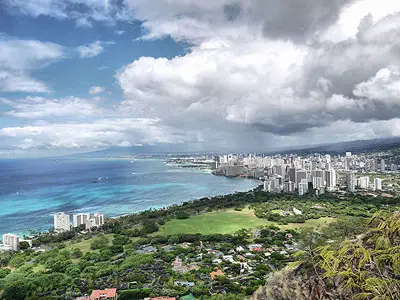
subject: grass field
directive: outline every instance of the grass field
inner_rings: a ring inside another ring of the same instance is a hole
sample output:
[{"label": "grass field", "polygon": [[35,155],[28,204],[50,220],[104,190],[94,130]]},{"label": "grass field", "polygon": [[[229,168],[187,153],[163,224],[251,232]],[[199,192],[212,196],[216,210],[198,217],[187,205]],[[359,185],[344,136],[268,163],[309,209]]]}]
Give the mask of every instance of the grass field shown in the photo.
[{"label": "grass field", "polygon": [[[160,227],[160,231],[154,234],[157,235],[173,235],[181,233],[187,233],[194,234],[198,233],[203,234],[214,234],[218,233],[223,234],[232,234],[243,228],[250,229],[260,226],[275,225],[276,223],[255,217],[253,210],[245,209],[241,211],[225,210],[207,213],[191,217],[189,219],[181,220],[175,219],[168,221],[165,225]],[[283,225],[276,225],[284,230],[286,229],[303,228],[317,228],[326,225],[334,220],[333,218],[321,218],[317,220],[309,220],[304,223]]]},{"label": "grass field", "polygon": [[[65,249],[67,250],[71,250],[75,248],[79,248],[84,254],[90,251],[94,251],[90,249],[90,246],[94,239],[98,238],[96,237],[95,237],[85,240],[80,241],[82,242],[74,243],[68,243]],[[109,240],[109,241],[110,246],[113,238],[113,234],[107,234],[105,235]],[[97,251],[99,250],[94,250]]]}]

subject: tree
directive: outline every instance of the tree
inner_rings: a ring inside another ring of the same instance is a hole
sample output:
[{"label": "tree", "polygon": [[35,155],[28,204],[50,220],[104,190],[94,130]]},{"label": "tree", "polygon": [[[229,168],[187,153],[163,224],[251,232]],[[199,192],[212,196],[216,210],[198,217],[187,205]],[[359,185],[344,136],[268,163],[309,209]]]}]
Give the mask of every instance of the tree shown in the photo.
[{"label": "tree", "polygon": [[20,250],[25,250],[30,248],[30,244],[26,241],[21,241],[20,244]]},{"label": "tree", "polygon": [[73,248],[75,249],[72,249],[71,253],[71,257],[74,258],[81,258],[83,255],[82,251],[80,250],[82,249],[77,248]]}]

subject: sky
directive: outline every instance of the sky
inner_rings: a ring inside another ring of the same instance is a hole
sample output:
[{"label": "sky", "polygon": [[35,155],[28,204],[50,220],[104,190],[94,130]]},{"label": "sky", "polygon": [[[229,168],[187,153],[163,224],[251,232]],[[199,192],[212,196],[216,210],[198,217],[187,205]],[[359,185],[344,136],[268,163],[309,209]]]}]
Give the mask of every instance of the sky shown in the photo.
[{"label": "sky", "polygon": [[85,152],[108,148],[148,145],[197,151],[266,151],[272,148],[326,143],[351,140],[400,136],[400,1],[387,0],[142,0],[2,0],[0,4],[0,157],[53,155]]}]

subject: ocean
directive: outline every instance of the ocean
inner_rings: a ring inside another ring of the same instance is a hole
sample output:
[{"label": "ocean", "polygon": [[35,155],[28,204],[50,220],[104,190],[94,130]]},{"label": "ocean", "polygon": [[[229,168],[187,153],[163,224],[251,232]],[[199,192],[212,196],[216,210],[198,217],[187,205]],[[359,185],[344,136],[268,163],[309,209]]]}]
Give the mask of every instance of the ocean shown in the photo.
[{"label": "ocean", "polygon": [[68,158],[66,159],[30,159],[0,160],[0,234],[13,233],[21,235],[26,234],[31,230],[48,230],[53,224],[53,214],[60,211],[73,213],[78,212],[99,212],[104,213],[106,217],[114,217],[153,208],[159,208],[205,197],[231,193],[237,191],[246,191],[259,185],[255,180],[236,178],[235,179],[215,176],[204,170],[189,169],[167,164],[163,160],[147,159],[134,160],[101,158],[97,159]]}]

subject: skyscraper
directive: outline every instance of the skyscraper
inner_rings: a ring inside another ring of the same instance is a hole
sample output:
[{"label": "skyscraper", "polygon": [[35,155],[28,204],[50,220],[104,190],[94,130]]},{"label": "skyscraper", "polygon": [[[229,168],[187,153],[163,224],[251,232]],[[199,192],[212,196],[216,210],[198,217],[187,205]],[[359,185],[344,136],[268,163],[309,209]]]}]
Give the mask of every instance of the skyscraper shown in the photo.
[{"label": "skyscraper", "polygon": [[2,239],[4,246],[9,247],[9,249],[16,251],[20,250],[19,249],[19,238],[17,235],[8,233],[9,234],[4,234]]},{"label": "skyscraper", "polygon": [[382,180],[379,178],[374,178],[374,190],[382,190]]},{"label": "skyscraper", "polygon": [[73,227],[77,227],[81,225],[84,225],[90,218],[90,214],[88,213],[81,213],[77,214],[74,214],[73,217]]},{"label": "skyscraper", "polygon": [[54,215],[54,228],[56,232],[60,232],[69,231],[71,226],[70,221],[70,215],[63,212],[59,212]]},{"label": "skyscraper", "polygon": [[355,192],[356,184],[356,176],[354,172],[347,172],[346,174],[346,178],[347,190],[350,192]]},{"label": "skyscraper", "polygon": [[302,171],[297,171],[295,174],[295,181],[298,189],[300,182],[301,184],[302,180],[306,180],[307,183],[308,181],[308,172],[305,170],[300,170]]},{"label": "skyscraper", "polygon": [[298,185],[298,195],[302,196],[303,195],[307,192],[308,192],[308,181],[306,179],[302,179],[300,183]]},{"label": "skyscraper", "polygon": [[91,229],[93,227],[98,227],[103,225],[104,223],[104,214],[96,213],[86,222],[86,229]]},{"label": "skyscraper", "polygon": [[385,160],[383,159],[381,159],[380,168],[381,172],[385,171]]},{"label": "skyscraper", "polygon": [[369,188],[369,176],[362,176],[364,177],[360,177],[359,180],[359,184],[360,188],[367,189]]},{"label": "skyscraper", "polygon": [[336,173],[334,169],[330,170],[327,170],[326,173],[326,186],[328,191],[334,191],[336,188]]}]

